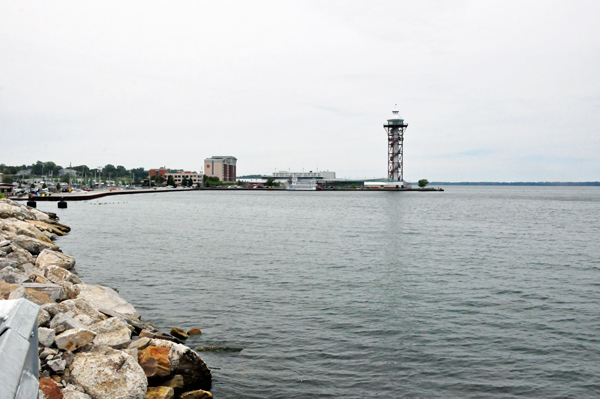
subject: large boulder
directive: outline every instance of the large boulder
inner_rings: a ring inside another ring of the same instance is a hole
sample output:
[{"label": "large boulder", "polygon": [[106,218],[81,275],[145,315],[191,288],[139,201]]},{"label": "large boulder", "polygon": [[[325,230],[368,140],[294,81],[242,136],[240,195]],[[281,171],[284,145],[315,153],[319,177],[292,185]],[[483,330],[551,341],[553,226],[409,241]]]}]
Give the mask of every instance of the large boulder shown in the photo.
[{"label": "large boulder", "polygon": [[35,266],[40,269],[44,269],[49,266],[53,265],[69,270],[73,268],[76,262],[74,258],[70,256],[54,250],[50,249],[41,252],[38,256],[35,262]]},{"label": "large boulder", "polygon": [[79,290],[78,298],[84,299],[92,304],[102,311],[106,309],[131,318],[139,319],[140,315],[131,304],[126,301],[114,290],[108,287],[78,284],[76,286]]},{"label": "large boulder", "polygon": [[87,352],[81,352],[76,355],[72,364],[71,377],[75,383],[83,387],[90,396],[95,399],[145,399],[148,382],[143,370],[136,360],[125,352],[102,346],[94,346]]},{"label": "large boulder", "polygon": [[212,382],[211,372],[202,359],[195,351],[184,345],[165,340],[157,339],[151,339],[150,345],[169,349],[169,359],[171,363],[171,374],[178,374],[182,375],[184,382],[184,390],[210,390]]},{"label": "large boulder", "polygon": [[21,235],[17,235],[12,238],[13,243],[29,252],[33,255],[38,255],[43,251],[47,249],[55,251],[59,249],[56,245],[51,242],[47,242],[34,238],[26,236]]}]

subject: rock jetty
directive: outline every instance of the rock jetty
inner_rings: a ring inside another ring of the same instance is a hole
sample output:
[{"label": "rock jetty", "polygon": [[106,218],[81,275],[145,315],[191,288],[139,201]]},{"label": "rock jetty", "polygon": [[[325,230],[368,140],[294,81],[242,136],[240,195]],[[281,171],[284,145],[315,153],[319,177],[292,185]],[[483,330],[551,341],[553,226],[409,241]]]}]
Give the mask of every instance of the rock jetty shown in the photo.
[{"label": "rock jetty", "polygon": [[86,284],[74,273],[75,259],[63,253],[53,241],[71,231],[69,227],[59,223],[56,214],[43,212],[7,199],[0,199],[0,300],[25,298],[41,306],[38,321],[40,376],[40,398],[55,399],[130,399],[211,398],[211,372],[198,354],[178,340],[188,337],[185,332],[175,328],[171,335],[160,331],[148,323],[144,323],[135,308],[111,288]]}]

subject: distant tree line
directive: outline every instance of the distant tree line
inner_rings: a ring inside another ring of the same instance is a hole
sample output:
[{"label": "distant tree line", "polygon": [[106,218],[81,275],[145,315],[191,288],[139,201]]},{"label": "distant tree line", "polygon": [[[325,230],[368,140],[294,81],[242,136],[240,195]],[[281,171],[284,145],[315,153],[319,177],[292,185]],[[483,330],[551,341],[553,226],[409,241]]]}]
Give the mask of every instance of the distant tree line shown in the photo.
[{"label": "distant tree line", "polygon": [[45,176],[47,179],[58,180],[65,183],[69,181],[69,175],[68,173],[61,176],[60,171],[64,169],[69,169],[75,171],[76,177],[80,178],[85,177],[87,179],[93,178],[103,181],[110,180],[121,181],[125,181],[138,184],[149,177],[149,170],[144,169],[143,167],[128,169],[121,165],[115,166],[111,164],[91,168],[85,165],[68,166],[64,167],[51,161],[47,162],[37,161],[35,164],[11,165],[0,164],[0,173],[4,173],[4,182],[10,183],[20,179],[28,179]]}]

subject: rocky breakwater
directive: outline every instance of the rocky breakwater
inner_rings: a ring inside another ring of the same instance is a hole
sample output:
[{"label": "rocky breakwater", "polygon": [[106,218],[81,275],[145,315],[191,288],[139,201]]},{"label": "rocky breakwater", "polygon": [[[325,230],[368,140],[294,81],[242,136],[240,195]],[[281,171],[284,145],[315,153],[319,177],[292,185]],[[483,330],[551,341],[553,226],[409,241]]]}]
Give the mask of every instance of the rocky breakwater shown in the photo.
[{"label": "rocky breakwater", "polygon": [[63,253],[54,242],[58,236],[66,235],[70,229],[57,221],[57,216],[4,199],[0,199],[0,300],[25,298],[41,306],[38,319],[40,374],[40,397],[75,399],[114,399],[177,398],[187,399],[210,398],[211,372],[199,355],[172,335],[161,332],[150,324],[141,322],[139,312],[110,287],[87,285],[74,273],[75,259]]}]

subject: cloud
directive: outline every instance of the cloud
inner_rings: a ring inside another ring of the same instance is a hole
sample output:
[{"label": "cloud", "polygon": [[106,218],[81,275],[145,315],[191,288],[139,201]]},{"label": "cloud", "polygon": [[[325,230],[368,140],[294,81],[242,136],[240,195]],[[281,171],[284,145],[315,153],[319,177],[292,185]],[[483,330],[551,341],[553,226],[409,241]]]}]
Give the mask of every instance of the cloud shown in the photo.
[{"label": "cloud", "polygon": [[[347,176],[384,176],[386,172],[387,144],[382,125],[396,102],[409,125],[405,143],[406,176],[424,176],[432,180],[553,180],[556,155],[587,160],[600,151],[598,135],[600,83],[596,76],[600,66],[600,32],[596,26],[600,11],[598,2],[471,2],[465,1],[383,2],[368,4],[359,1],[335,2],[147,1],[91,3],[87,2],[17,3],[0,0],[0,126],[4,164],[23,164],[42,159],[64,164],[121,164],[129,167],[162,165],[199,170],[205,157],[223,153],[238,156],[240,173],[269,173],[274,169],[330,169]],[[597,163],[581,163],[562,164],[561,180],[598,180]],[[532,162],[526,156],[541,156],[540,161]]]}]

